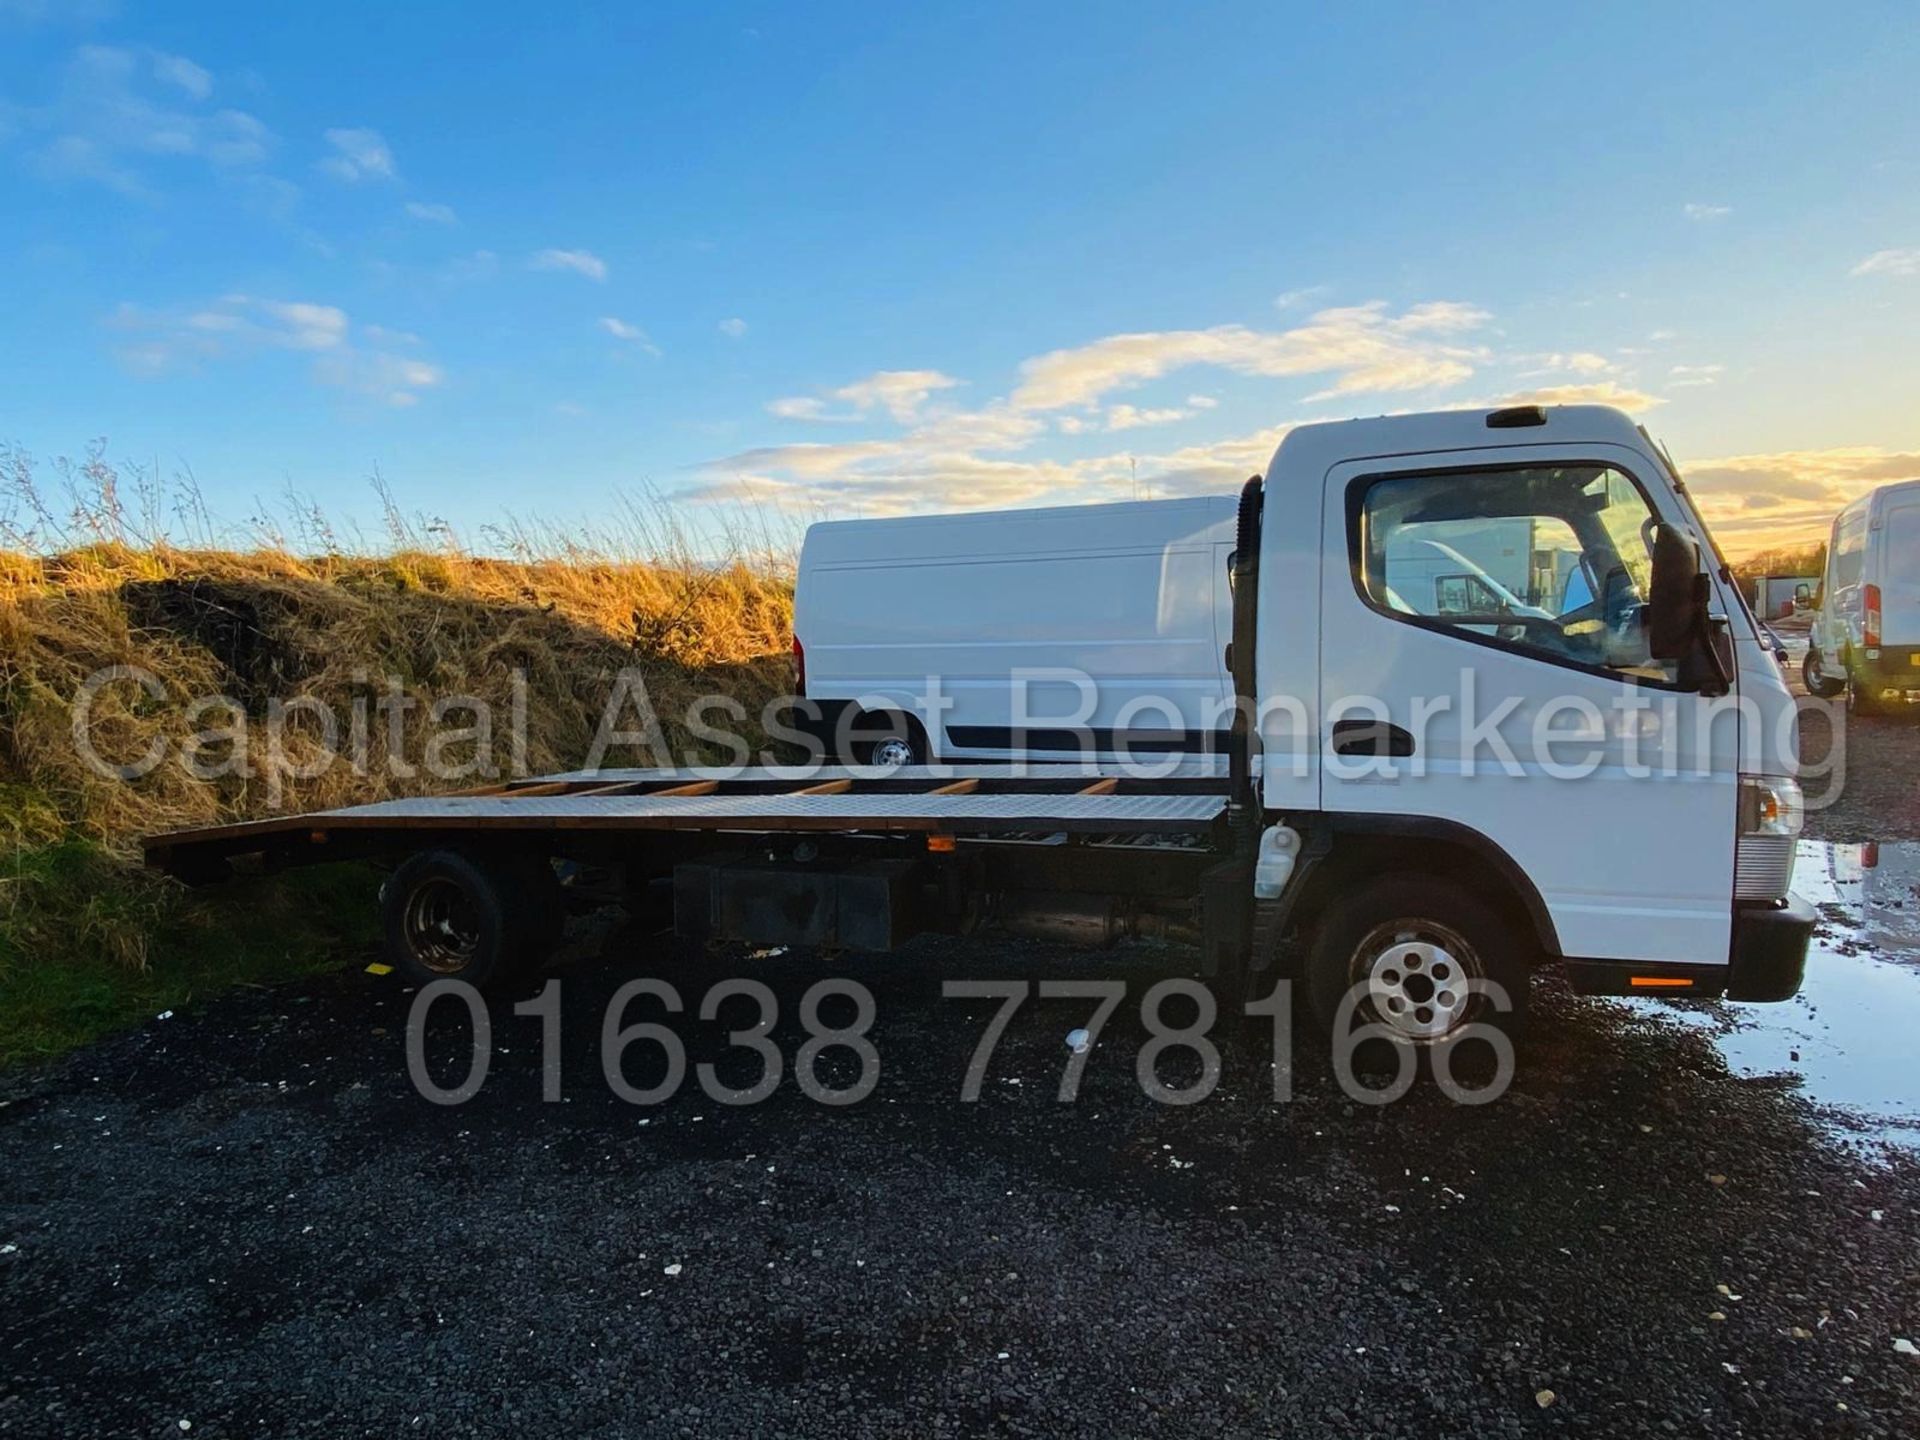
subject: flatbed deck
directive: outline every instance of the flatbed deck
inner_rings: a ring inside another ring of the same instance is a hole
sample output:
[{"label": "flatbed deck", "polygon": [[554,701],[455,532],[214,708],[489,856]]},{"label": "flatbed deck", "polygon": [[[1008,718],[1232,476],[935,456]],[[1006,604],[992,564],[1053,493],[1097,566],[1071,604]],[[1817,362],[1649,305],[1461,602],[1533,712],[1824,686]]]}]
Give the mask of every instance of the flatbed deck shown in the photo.
[{"label": "flatbed deck", "polygon": [[383,835],[407,842],[509,832],[819,832],[973,836],[1045,833],[1140,837],[1205,835],[1220,823],[1227,807],[1225,767],[1205,758],[1158,766],[1151,777],[1086,764],[909,766],[891,771],[846,766],[600,770],[534,777],[447,795],[413,798],[163,833],[144,842],[148,864],[187,876],[209,862],[258,853],[285,859],[313,859],[377,847]]}]

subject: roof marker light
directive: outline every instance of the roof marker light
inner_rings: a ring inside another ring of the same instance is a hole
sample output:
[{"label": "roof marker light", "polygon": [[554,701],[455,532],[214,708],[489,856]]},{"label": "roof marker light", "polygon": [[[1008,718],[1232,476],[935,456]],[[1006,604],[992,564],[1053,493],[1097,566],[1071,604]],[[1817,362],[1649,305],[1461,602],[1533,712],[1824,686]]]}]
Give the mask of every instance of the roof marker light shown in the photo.
[{"label": "roof marker light", "polygon": [[1540,405],[1520,405],[1492,411],[1486,417],[1486,427],[1498,429],[1543,426],[1548,422],[1545,410]]}]

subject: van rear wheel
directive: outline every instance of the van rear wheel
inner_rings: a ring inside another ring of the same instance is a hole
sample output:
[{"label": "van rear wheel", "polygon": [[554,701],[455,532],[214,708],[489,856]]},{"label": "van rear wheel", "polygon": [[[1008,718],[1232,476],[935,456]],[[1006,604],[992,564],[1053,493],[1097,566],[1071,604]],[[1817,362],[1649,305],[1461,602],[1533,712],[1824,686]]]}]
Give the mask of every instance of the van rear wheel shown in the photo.
[{"label": "van rear wheel", "polygon": [[853,758],[856,764],[891,769],[926,763],[928,754],[924,739],[916,724],[906,717],[877,713],[864,718],[870,727],[868,734],[875,737],[855,742],[853,746]]},{"label": "van rear wheel", "polygon": [[1802,680],[1809,694],[1821,699],[1833,699],[1846,689],[1846,681],[1828,676],[1817,649],[1810,646],[1803,659],[1802,670]]},{"label": "van rear wheel", "polygon": [[1490,1025],[1517,1042],[1525,1027],[1529,979],[1524,946],[1513,922],[1472,892],[1427,876],[1384,875],[1342,895],[1323,914],[1308,957],[1306,978],[1310,1004],[1323,1033],[1332,1035],[1344,1012],[1349,1030],[1373,1024],[1397,1039],[1425,1050],[1457,1038],[1472,1024]]}]

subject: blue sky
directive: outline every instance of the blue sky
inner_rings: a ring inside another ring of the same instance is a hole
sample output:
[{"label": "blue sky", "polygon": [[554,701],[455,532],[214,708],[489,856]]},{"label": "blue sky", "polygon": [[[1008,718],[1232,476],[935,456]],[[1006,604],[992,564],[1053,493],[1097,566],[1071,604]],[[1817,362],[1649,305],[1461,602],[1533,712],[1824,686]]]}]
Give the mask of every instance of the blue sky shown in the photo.
[{"label": "blue sky", "polygon": [[1580,19],[1528,6],[1030,5],[631,5],[127,3],[0,0],[0,439],[46,460],[106,436],[113,457],[192,472],[218,515],[240,522],[290,489],[377,533],[376,466],[407,505],[471,532],[508,512],[579,524],[620,492],[653,486],[709,531],[732,502],[839,515],[1223,489],[1264,464],[1282,426],[1306,420],[1520,397],[1611,400],[1639,413],[1689,468],[1729,549],[1806,533],[1864,485],[1919,473],[1920,13],[1906,5],[1611,5]]}]

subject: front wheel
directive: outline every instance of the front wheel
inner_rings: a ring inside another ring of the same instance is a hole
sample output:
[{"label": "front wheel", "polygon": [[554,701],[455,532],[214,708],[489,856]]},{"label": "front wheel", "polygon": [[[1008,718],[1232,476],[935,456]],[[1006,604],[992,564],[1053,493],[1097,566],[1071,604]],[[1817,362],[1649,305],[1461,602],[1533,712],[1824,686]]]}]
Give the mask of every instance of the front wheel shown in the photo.
[{"label": "front wheel", "polygon": [[1802,668],[1802,680],[1809,694],[1821,699],[1833,699],[1846,688],[1845,680],[1832,678],[1826,672],[1818,650],[1810,646],[1803,659]]},{"label": "front wheel", "polygon": [[1308,957],[1306,978],[1310,1005],[1324,1033],[1331,1035],[1350,993],[1354,998],[1344,1017],[1351,1028],[1374,1025],[1397,1040],[1425,1049],[1459,1038],[1469,1025],[1488,1024],[1517,1042],[1525,1027],[1529,980],[1526,951],[1514,923],[1471,892],[1429,877],[1409,874],[1380,877],[1342,895],[1323,916]]}]

